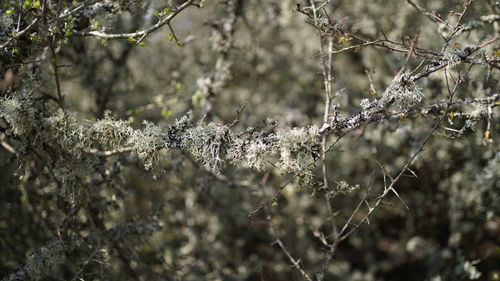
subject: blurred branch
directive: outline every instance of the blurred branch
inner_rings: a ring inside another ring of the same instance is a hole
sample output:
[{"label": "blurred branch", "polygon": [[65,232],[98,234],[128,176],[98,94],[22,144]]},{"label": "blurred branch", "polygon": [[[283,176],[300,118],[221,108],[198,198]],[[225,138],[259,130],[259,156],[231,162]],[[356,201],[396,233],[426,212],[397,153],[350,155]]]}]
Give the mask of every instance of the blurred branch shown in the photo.
[{"label": "blurred branch", "polygon": [[200,79],[203,84],[200,89],[204,96],[204,112],[210,119],[213,108],[213,100],[221,91],[230,77],[230,68],[231,64],[228,59],[231,51],[233,50],[235,42],[234,39],[234,34],[236,31],[236,25],[238,18],[241,14],[244,1],[240,0],[230,0],[226,1],[223,1],[224,9],[224,16],[213,21],[212,26],[220,37],[215,48],[215,61],[212,73]]},{"label": "blurred branch", "polygon": [[447,22],[442,19],[441,18],[436,12],[429,12],[411,0],[407,0],[408,3],[412,6],[419,12],[424,15],[433,22],[436,23],[444,24],[445,25],[449,28],[452,28],[452,26]]},{"label": "blurred branch", "polygon": [[55,43],[55,36],[52,36],[52,39],[49,39],[50,43],[49,42],[49,47],[51,51],[52,58],[51,59],[51,64],[53,68],[54,72],[55,83],[56,83],[57,102],[60,108],[64,111],[64,106],[63,101],[64,103],[64,97],[62,94],[61,90],[59,74],[58,70],[57,57],[54,45]]},{"label": "blurred branch", "polygon": [[0,50],[2,50],[4,49],[11,43],[15,40],[31,31],[39,22],[40,20],[40,18],[36,18],[24,29],[16,33],[0,46]]},{"label": "blurred branch", "polygon": [[2,139],[0,139],[0,145],[9,152],[13,154],[17,154],[17,151],[9,144]]},{"label": "blurred branch", "polygon": [[[53,275],[58,265],[63,264],[67,262],[66,257],[67,253],[83,248],[87,245],[91,245],[96,242],[102,242],[104,245],[115,242],[129,235],[135,235],[152,234],[160,229],[158,222],[153,218],[149,218],[148,222],[144,224],[128,223],[120,224],[112,228],[105,230],[91,233],[84,237],[77,237],[73,239],[64,240],[57,238],[36,250],[27,260],[24,266],[17,270],[17,272],[9,275],[2,279],[2,281],[27,280],[39,280],[45,277]],[[138,278],[133,280],[139,280]]]},{"label": "blurred branch", "polygon": [[[305,280],[309,281],[313,281],[309,275],[301,266],[301,260],[296,260],[282,241],[278,232],[278,230],[272,219],[272,217],[269,208],[269,201],[263,205],[266,218],[266,221],[269,225],[272,231],[275,241],[271,244],[277,244],[280,248],[287,257],[296,270],[300,273]],[[265,192],[262,186],[263,185],[259,185],[262,191],[262,196],[265,197]]]},{"label": "blurred branch", "polygon": [[179,6],[168,15],[160,20],[159,22],[147,28],[140,31],[129,33],[109,33],[98,31],[74,31],[75,34],[83,36],[92,36],[104,39],[133,38],[141,38],[141,39],[164,26],[169,24],[179,13],[188,7],[192,5],[195,0],[188,0]]},{"label": "blurred branch", "polygon": [[[138,275],[135,271],[131,266],[130,264],[130,260],[124,250],[116,240],[112,239],[110,240],[111,244],[118,254],[119,257],[123,264],[125,270],[134,280],[138,280],[140,279]],[[87,210],[90,215],[91,219],[94,224],[101,232],[105,233],[107,230],[103,220],[99,217],[97,211],[90,207],[90,204],[87,208]]]},{"label": "blurred branch", "polygon": [[98,0],[86,0],[82,2],[77,4],[73,7],[68,9],[63,13],[59,15],[57,19],[60,20],[68,17],[77,13],[81,11],[87,7],[96,3],[100,1]]}]

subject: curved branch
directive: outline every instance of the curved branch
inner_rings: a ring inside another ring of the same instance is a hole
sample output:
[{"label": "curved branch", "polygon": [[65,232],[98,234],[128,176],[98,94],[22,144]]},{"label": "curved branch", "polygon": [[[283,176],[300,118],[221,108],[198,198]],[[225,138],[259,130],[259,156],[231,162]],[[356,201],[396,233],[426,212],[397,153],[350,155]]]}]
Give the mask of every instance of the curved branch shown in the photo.
[{"label": "curved branch", "polygon": [[92,36],[104,39],[110,39],[129,38],[144,37],[166,25],[170,23],[172,19],[189,6],[193,4],[194,0],[188,0],[176,9],[170,14],[161,20],[157,23],[143,30],[135,32],[129,33],[109,33],[98,31],[74,31],[75,34],[83,36]]}]

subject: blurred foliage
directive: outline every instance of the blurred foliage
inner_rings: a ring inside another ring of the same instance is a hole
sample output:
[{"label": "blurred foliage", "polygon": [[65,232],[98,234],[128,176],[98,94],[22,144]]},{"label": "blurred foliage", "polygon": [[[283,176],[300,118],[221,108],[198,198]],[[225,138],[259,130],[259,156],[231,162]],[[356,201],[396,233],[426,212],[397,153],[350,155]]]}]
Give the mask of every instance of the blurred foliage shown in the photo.
[{"label": "blurred foliage", "polygon": [[[0,3],[0,265],[0,280],[311,280],[500,280],[500,153],[498,145],[499,123],[499,61],[500,5],[494,0],[462,1],[334,0],[325,2],[253,0],[53,1],[25,1],[7,0]],[[331,85],[332,104],[325,120],[325,84]],[[325,81],[325,58],[331,58],[332,81]],[[323,156],[322,137],[329,149]]]}]

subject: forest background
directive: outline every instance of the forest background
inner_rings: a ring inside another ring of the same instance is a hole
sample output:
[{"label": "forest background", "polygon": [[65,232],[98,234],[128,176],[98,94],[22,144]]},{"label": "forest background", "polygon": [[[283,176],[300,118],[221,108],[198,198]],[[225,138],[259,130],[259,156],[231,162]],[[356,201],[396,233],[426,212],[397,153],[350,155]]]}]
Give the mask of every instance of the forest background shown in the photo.
[{"label": "forest background", "polygon": [[493,0],[374,0],[288,1],[254,0],[121,1],[7,0],[0,3],[0,279],[5,280],[456,280],[500,280],[500,204],[498,132],[500,3]]}]

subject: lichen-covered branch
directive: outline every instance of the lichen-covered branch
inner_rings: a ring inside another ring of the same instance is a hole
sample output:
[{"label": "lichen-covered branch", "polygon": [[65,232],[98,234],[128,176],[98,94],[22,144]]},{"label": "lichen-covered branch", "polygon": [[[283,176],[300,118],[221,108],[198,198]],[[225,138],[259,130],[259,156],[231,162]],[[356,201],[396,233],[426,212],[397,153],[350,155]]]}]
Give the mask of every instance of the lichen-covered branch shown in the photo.
[{"label": "lichen-covered branch", "polygon": [[[303,170],[311,163],[316,161],[320,155],[320,144],[322,136],[330,134],[343,135],[363,126],[384,119],[391,105],[396,104],[402,112],[418,109],[418,105],[423,98],[423,94],[406,72],[394,79],[393,83],[388,87],[380,99],[366,100],[362,102],[363,110],[348,117],[335,116],[320,128],[314,125],[302,128],[277,128],[272,132],[253,131],[245,132],[234,132],[229,125],[202,122],[192,123],[189,112],[166,130],[147,122],[142,130],[133,129],[127,122],[113,119],[108,115],[103,119],[94,122],[80,118],[75,114],[61,112],[57,115],[41,118],[33,108],[33,99],[28,95],[10,98],[5,98],[0,101],[0,117],[4,118],[10,126],[9,134],[29,140],[37,140],[34,144],[40,147],[56,145],[78,159],[90,155],[105,157],[131,152],[143,162],[146,169],[154,168],[158,160],[157,150],[164,148],[179,148],[188,152],[199,162],[216,174],[228,163],[243,168],[262,170],[269,168],[270,164],[280,172],[293,174]],[[498,93],[485,98],[470,100],[459,104],[487,103],[495,106],[500,98]],[[438,104],[422,110],[427,112],[438,109]]]}]

